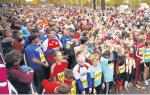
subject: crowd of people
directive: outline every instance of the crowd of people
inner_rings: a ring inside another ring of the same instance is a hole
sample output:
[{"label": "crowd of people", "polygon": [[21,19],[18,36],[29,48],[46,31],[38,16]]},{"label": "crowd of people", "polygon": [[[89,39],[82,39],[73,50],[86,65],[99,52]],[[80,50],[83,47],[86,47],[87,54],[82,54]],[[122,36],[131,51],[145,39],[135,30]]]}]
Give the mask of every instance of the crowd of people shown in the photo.
[{"label": "crowd of people", "polygon": [[[3,52],[5,57],[8,79],[16,89],[19,94],[27,94],[31,93],[30,84],[34,83],[36,92],[40,94],[42,93],[51,94],[99,94],[122,93],[122,91],[130,92],[129,87],[134,85],[137,89],[145,89],[145,85],[149,85],[148,81],[149,77],[150,59],[150,9],[142,9],[138,8],[134,9],[108,8],[105,10],[98,9],[94,10],[91,8],[67,7],[63,8],[59,7],[52,7],[48,8],[38,7],[35,6],[33,7],[0,9],[0,36],[2,47]],[[113,92],[112,86],[116,87]]]}]

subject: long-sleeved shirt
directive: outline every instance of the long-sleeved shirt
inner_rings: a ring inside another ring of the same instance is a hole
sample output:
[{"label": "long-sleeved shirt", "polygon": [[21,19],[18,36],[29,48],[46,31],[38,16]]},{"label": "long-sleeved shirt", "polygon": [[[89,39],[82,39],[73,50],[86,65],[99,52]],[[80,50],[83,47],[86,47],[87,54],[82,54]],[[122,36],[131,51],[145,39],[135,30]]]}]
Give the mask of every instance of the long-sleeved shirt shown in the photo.
[{"label": "long-sleeved shirt", "polygon": [[21,69],[21,66],[17,65],[18,66],[14,66],[12,67],[7,69],[8,73],[14,78],[18,79],[16,80],[22,83],[31,83],[33,78],[33,72],[31,72],[28,74],[24,73]]},{"label": "long-sleeved shirt", "polygon": [[90,72],[90,64],[86,63],[85,62],[84,66],[80,66],[78,63],[73,69],[73,74],[79,89],[81,92],[85,90],[84,89],[88,87],[91,88],[92,88],[92,82]]}]

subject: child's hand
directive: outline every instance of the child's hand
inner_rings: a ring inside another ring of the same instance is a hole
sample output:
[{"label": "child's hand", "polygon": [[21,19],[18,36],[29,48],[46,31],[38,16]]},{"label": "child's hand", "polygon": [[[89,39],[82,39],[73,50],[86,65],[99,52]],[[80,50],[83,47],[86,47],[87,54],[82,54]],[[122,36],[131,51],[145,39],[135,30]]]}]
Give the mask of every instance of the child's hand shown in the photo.
[{"label": "child's hand", "polygon": [[89,93],[92,93],[92,88],[89,88]]},{"label": "child's hand", "polygon": [[50,65],[47,64],[43,64],[44,67],[48,67]]},{"label": "child's hand", "polygon": [[82,94],[85,94],[85,91],[83,91]]},{"label": "child's hand", "polygon": [[93,92],[93,94],[96,94],[96,91],[94,87]]}]

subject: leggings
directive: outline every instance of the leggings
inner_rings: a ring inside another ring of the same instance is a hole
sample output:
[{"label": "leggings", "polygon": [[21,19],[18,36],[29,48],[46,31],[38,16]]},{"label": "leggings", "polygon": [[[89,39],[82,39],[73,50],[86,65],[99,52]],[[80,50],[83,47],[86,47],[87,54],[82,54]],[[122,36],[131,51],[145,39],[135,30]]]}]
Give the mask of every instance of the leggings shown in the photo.
[{"label": "leggings", "polygon": [[105,89],[104,90],[105,94],[109,94],[113,83],[112,81],[110,82],[106,82],[105,85]]}]

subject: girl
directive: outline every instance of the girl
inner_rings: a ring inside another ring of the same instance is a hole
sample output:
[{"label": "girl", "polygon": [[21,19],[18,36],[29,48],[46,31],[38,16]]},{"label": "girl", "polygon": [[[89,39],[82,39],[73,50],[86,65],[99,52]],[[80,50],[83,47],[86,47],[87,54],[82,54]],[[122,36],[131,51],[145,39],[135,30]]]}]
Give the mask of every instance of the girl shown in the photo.
[{"label": "girl", "polygon": [[143,70],[143,65],[144,65],[142,61],[143,58],[142,57],[145,45],[144,43],[145,41],[145,37],[146,36],[142,35],[140,37],[139,35],[138,42],[139,42],[136,46],[136,53],[135,51],[136,55],[136,74],[135,78],[136,76],[136,81],[135,86],[138,88],[143,88],[140,82],[141,81],[141,77]]},{"label": "girl", "polygon": [[68,66],[68,62],[65,60],[63,60],[63,57],[61,51],[57,51],[56,50],[55,55],[56,62],[52,64],[51,68],[50,75],[52,79],[52,80],[61,82],[62,84],[64,81],[64,74],[65,68],[66,70]]},{"label": "girl", "polygon": [[132,47],[128,47],[127,51],[126,49],[126,55],[125,53],[126,59],[126,68],[125,81],[125,89],[128,93],[129,89],[128,91],[128,82],[131,82],[132,79],[133,81],[134,77],[134,75],[135,71],[134,73],[135,69],[135,61],[133,55],[133,51],[134,51]]},{"label": "girl", "polygon": [[33,79],[33,73],[34,73],[33,69],[30,68],[26,66],[26,68],[24,67],[22,67],[19,65],[21,60],[22,55],[21,54],[18,50],[14,50],[10,51],[10,52],[6,54],[5,58],[6,62],[6,66],[8,73],[9,79],[10,81],[17,90],[19,94],[25,94],[29,93],[30,89],[29,91],[29,86]]},{"label": "girl", "polygon": [[103,75],[104,75],[105,89],[105,94],[109,94],[111,90],[111,87],[113,83],[114,68],[114,63],[113,59],[111,55],[112,55],[110,51],[105,51],[102,55],[101,59],[100,57],[100,62],[102,69]]},{"label": "girl", "polygon": [[125,62],[126,64],[125,57],[125,52],[124,48],[120,46],[119,48],[118,46],[117,55],[117,56],[115,60],[115,68],[116,72],[115,70],[116,74],[116,81],[117,85],[116,83],[116,89],[115,89],[117,94],[118,92],[122,91],[123,81],[125,77]]},{"label": "girl", "polygon": [[92,80],[93,94],[100,94],[101,88],[101,82],[102,74],[102,70],[100,62],[100,57],[98,53],[93,53],[90,57],[91,62],[92,60],[92,66],[90,68],[90,72]]},{"label": "girl", "polygon": [[147,82],[148,73],[149,75],[148,71],[149,73],[150,61],[150,41],[148,41],[150,40],[146,41],[146,48],[145,46],[143,54],[144,64],[144,74],[143,78],[144,76],[144,81],[145,85],[149,85],[148,80]]}]

